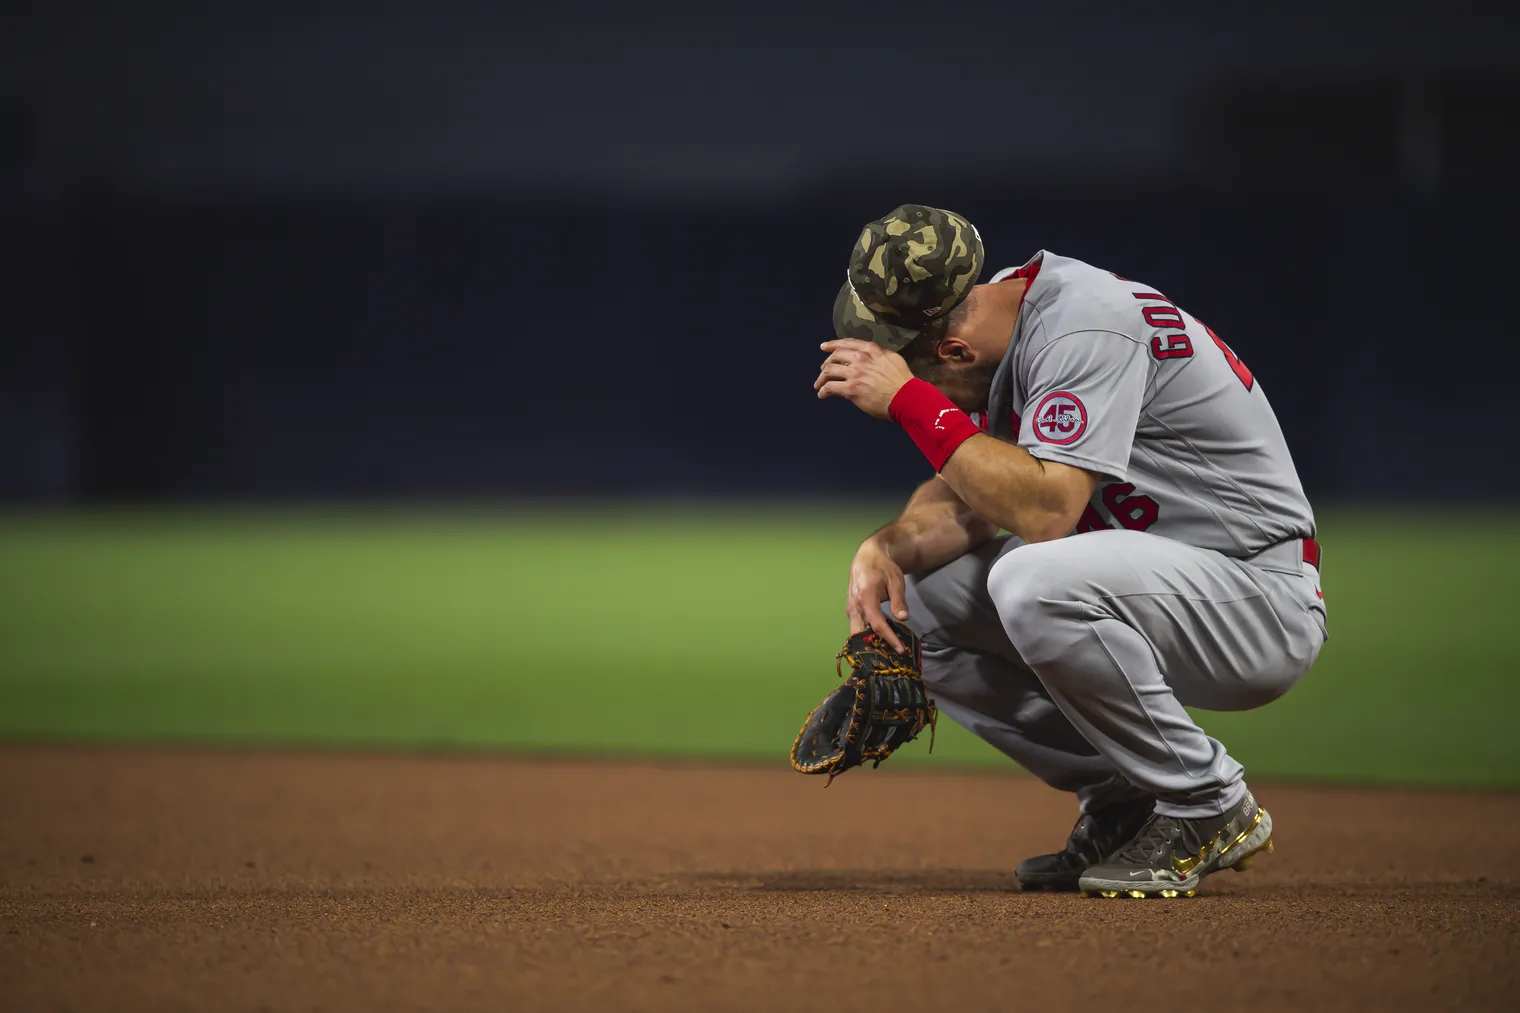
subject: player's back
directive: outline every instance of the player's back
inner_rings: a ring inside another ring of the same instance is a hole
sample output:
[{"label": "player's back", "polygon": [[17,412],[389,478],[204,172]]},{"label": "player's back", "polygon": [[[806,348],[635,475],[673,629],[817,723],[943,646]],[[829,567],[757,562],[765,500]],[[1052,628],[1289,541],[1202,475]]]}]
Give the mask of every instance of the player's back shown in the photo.
[{"label": "player's back", "polygon": [[[1148,531],[1236,556],[1246,556],[1293,537],[1313,537],[1314,521],[1280,427],[1259,382],[1228,345],[1154,286],[1127,280],[1085,263],[1045,252],[1023,270],[1032,276],[1011,347],[1011,409],[1021,420],[1019,440],[1033,455],[1083,466],[1105,476],[1078,528],[1119,527]],[[1010,269],[992,278],[995,283],[1015,273]]]}]

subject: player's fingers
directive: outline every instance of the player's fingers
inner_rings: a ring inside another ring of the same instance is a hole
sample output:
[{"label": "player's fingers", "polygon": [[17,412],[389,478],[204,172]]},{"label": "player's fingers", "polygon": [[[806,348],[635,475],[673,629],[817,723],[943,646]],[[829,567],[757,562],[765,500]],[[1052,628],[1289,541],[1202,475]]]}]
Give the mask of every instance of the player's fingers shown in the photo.
[{"label": "player's fingers", "polygon": [[905,578],[899,573],[888,573],[887,578],[887,586],[890,611],[895,618],[901,621],[908,619],[905,589]]},{"label": "player's fingers", "polygon": [[850,351],[868,355],[878,347],[874,343],[856,339],[836,339],[821,343],[820,349],[831,353],[837,351]]},{"label": "player's fingers", "polygon": [[874,631],[879,635],[895,650],[900,653],[904,652],[905,648],[883,613],[882,614],[879,601],[870,611],[868,618],[869,623]]},{"label": "player's fingers", "polygon": [[882,605],[893,593],[889,591],[890,583],[890,574],[873,574],[870,583],[855,590],[852,596],[852,604],[862,615],[864,624],[868,625],[894,649],[900,652],[904,650],[904,646],[882,612]]},{"label": "player's fingers", "polygon": [[848,397],[847,384],[844,380],[828,380],[818,387],[818,399],[825,399],[829,397]]},{"label": "player's fingers", "polygon": [[820,366],[820,372],[845,370],[850,368],[860,366],[859,357],[846,354],[836,354],[828,357]]},{"label": "player's fingers", "polygon": [[815,390],[821,388],[823,384],[831,380],[848,380],[850,373],[847,366],[839,364],[833,364],[826,362],[821,368],[820,373],[815,383]]},{"label": "player's fingers", "polygon": [[866,629],[867,625],[857,598],[852,594],[847,599],[847,606],[846,610],[850,625],[850,634],[853,635]]}]

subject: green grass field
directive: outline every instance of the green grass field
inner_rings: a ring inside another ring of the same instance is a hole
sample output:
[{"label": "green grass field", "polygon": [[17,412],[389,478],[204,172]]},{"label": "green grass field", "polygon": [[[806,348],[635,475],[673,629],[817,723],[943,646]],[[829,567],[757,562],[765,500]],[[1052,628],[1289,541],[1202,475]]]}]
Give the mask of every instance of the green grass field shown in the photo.
[{"label": "green grass field", "polygon": [[[471,748],[753,758],[780,763],[805,713],[834,685],[833,656],[843,636],[842,598],[846,566],[858,538],[889,516],[893,508],[737,510],[687,507],[498,512],[167,512],[0,516],[0,738]],[[1520,668],[1507,637],[1520,603],[1520,523],[1508,514],[1330,512],[1321,524],[1332,638],[1314,671],[1282,701],[1254,713],[1200,715],[1256,775],[1520,787]],[[1009,765],[958,727],[943,727],[932,758],[916,743],[892,764]]]}]

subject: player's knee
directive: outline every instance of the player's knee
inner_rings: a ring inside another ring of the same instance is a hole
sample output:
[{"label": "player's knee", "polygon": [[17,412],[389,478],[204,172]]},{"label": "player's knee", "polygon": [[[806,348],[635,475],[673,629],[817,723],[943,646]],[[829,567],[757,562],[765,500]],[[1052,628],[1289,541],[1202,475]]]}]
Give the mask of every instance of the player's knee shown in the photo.
[{"label": "player's knee", "polygon": [[1037,667],[1060,656],[1064,649],[1060,642],[1059,612],[1067,606],[1069,577],[1064,571],[1057,541],[1024,546],[1006,555],[993,566],[988,576],[988,590],[1009,638],[1027,664]]},{"label": "player's knee", "polygon": [[1305,669],[1285,658],[1283,663],[1260,668],[1252,672],[1249,685],[1237,693],[1223,706],[1216,708],[1222,710],[1248,710],[1263,707],[1278,700],[1297,684]]}]

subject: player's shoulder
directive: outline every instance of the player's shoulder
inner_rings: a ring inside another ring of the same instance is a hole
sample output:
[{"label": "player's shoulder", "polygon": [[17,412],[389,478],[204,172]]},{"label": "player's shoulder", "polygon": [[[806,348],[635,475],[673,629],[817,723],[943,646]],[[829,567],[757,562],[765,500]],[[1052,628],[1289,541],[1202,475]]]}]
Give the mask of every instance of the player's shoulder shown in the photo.
[{"label": "player's shoulder", "polygon": [[1029,280],[1018,338],[1025,358],[1035,355],[1052,343],[1084,335],[1094,336],[1081,340],[1103,340],[1097,336],[1108,335],[1134,342],[1143,342],[1133,294],[1134,285],[1113,273],[1084,262],[1042,250],[1025,265],[1002,269],[993,275],[988,283],[997,284],[1019,276]]},{"label": "player's shoulder", "polygon": [[989,283],[998,283],[1018,276],[1030,279],[1030,296],[1038,299],[1051,300],[1074,292],[1099,295],[1124,291],[1131,283],[1112,272],[1077,259],[1063,256],[1047,250],[1041,250],[1025,264],[1001,269],[989,279]]}]

